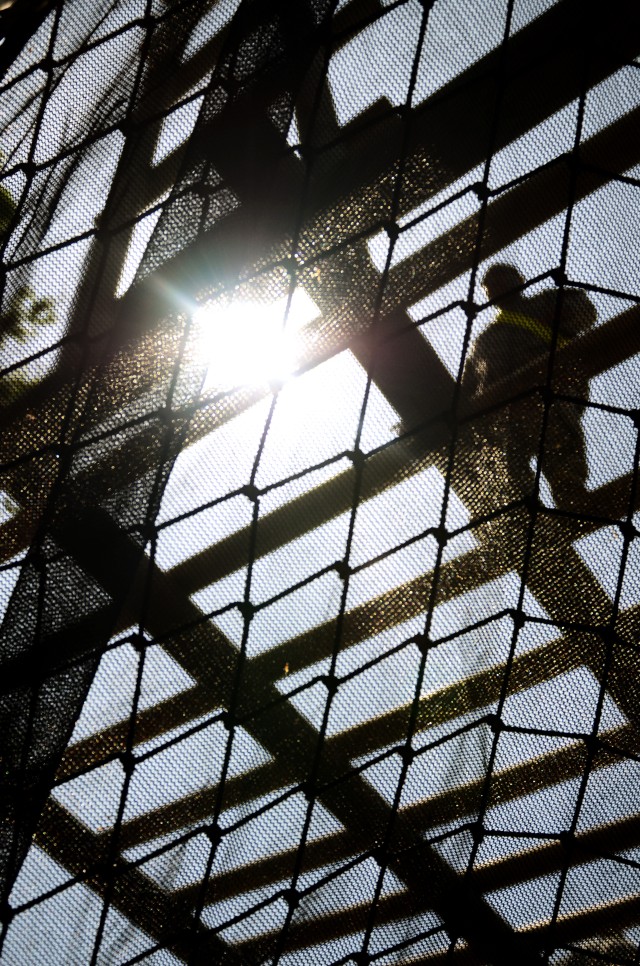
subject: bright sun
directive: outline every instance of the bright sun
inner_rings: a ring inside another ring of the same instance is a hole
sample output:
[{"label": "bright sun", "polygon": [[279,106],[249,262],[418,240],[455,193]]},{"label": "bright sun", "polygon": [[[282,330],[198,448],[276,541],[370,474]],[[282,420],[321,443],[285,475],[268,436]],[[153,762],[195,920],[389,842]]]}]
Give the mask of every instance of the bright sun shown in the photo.
[{"label": "bright sun", "polygon": [[211,389],[224,390],[247,385],[258,385],[265,382],[283,382],[290,377],[297,365],[296,338],[301,328],[318,316],[320,311],[303,289],[295,289],[285,325],[287,297],[271,302],[233,302],[228,305],[212,304],[202,306],[194,313],[194,321],[200,331],[199,340],[200,350],[207,363],[207,372],[202,391]]}]

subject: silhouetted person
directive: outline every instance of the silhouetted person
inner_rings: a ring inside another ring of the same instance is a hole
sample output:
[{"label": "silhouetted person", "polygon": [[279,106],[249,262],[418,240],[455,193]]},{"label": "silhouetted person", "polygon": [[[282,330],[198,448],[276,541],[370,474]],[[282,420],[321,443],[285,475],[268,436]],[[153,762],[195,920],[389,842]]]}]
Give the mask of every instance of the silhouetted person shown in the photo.
[{"label": "silhouetted person", "polygon": [[[560,349],[593,325],[596,315],[593,304],[582,290],[565,289],[560,303],[557,290],[550,289],[532,297],[523,296],[524,278],[514,266],[497,263],[487,271],[482,281],[489,299],[498,309],[495,321],[477,338],[466,364],[463,377],[465,393],[472,404],[481,402],[482,397],[493,398],[503,383],[507,399],[509,395],[508,377],[537,359],[543,362],[549,353],[557,327],[556,346]],[[551,406],[543,446],[542,469],[548,479],[555,502],[567,508],[578,507],[587,477],[586,450],[580,422],[581,407],[568,402],[554,401]],[[512,496],[531,494],[533,481],[532,458],[539,456],[542,425],[542,405],[539,394],[528,404],[510,403],[491,416],[487,442],[503,451]],[[563,379],[563,393],[587,400],[589,387],[588,377],[577,368]],[[484,486],[498,485],[500,481],[485,479]],[[556,320],[559,304],[561,308],[558,324]]]}]

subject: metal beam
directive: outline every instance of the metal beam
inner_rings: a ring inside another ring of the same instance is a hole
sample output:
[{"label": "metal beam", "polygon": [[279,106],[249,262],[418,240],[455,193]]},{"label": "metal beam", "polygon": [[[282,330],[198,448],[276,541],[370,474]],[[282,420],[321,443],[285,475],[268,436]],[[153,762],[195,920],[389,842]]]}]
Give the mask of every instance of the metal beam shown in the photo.
[{"label": "metal beam", "polygon": [[[559,750],[522,763],[495,774],[492,781],[491,807],[517,799],[541,788],[547,788],[579,776],[584,767],[587,752],[584,743],[577,742]],[[481,779],[440,793],[405,808],[408,819],[427,834],[429,830],[441,823],[444,814],[449,822],[471,820],[479,807],[485,782]],[[222,874],[211,883],[208,894],[218,901],[278,882],[287,877],[295,859],[295,850],[288,850]],[[359,839],[340,831],[310,843],[305,853],[304,869],[305,873],[333,863],[345,862],[358,853]],[[623,745],[634,740],[634,730],[629,726],[622,726],[601,736],[608,746],[619,742]],[[496,875],[494,889],[509,885],[511,875],[514,883],[525,879],[518,876],[518,860],[514,859],[503,881],[502,873]],[[621,757],[603,749],[598,756],[593,768],[599,770],[619,761]],[[475,871],[474,876],[486,875],[494,882],[492,865],[485,870]],[[184,891],[193,895],[196,887],[188,886]],[[247,800],[243,794],[238,800]],[[614,839],[618,848],[617,833]]]},{"label": "metal beam", "polygon": [[[497,71],[500,64],[503,100],[494,150],[499,150],[579,96],[584,69],[592,86],[635,57],[640,14],[632,0],[615,0],[607,18],[583,18],[579,0],[563,0],[508,40],[504,62],[502,49],[495,49],[411,113],[409,156],[415,167],[415,177],[406,185],[400,215],[437,192],[485,159],[496,97]],[[255,209],[238,211],[201,238],[195,246],[149,277],[142,290],[131,294],[132,309],[138,316],[145,300],[159,281],[189,291],[211,286],[214,279],[234,275],[291,235],[299,214],[298,203],[285,179],[269,183],[269,196],[255,201],[266,208],[259,218]],[[387,178],[398,158],[400,124],[395,111],[375,116],[368,131],[356,122],[342,131],[339,143],[328,146],[318,168],[321,174],[305,207],[305,219],[310,219],[334,206],[337,197],[344,206],[345,218],[351,218],[351,205],[344,204],[350,195],[376,190],[375,185]],[[350,236],[353,230],[339,220],[331,239]],[[265,175],[256,157],[255,184],[261,184]],[[312,247],[317,258],[323,257],[316,239]],[[370,216],[372,222],[380,216],[373,209]],[[377,151],[369,149],[374,137]],[[230,171],[229,182],[233,188],[234,176]]]},{"label": "metal beam", "polygon": [[[164,948],[187,960],[195,937],[205,934],[202,925],[190,922],[190,900],[171,894],[155,885],[148,877],[119,857],[111,864],[105,865],[101,840],[53,799],[49,799],[42,813],[35,836],[36,843],[67,868],[73,877],[67,885],[81,881],[100,896],[109,893],[109,902],[122,913],[139,929],[145,932]],[[233,966],[249,966],[245,956],[219,937],[208,937],[217,963]]]},{"label": "metal beam", "polygon": [[[249,663],[241,664],[237,650],[209,623],[199,624],[200,613],[187,596],[182,596],[170,577],[146,563],[147,572],[142,578],[150,588],[146,625],[155,636],[161,636],[166,626],[198,628],[165,644],[166,649],[196,680],[209,668],[211,687],[217,687],[220,701],[226,706],[235,687],[236,675],[241,681],[235,715],[238,721],[255,708],[256,695],[272,696],[269,711],[251,720],[250,731],[270,753],[281,758],[287,765],[288,781],[303,783],[309,781],[309,767],[318,750],[318,733]],[[477,948],[479,953],[497,964],[511,964],[515,954],[525,963],[538,962],[537,955],[522,944],[505,923],[477,896],[473,887],[461,880],[400,814],[396,817],[395,851],[387,857],[390,866],[422,900],[423,907],[435,909],[453,934],[463,936]],[[388,806],[360,775],[354,774],[343,785],[335,786],[333,776],[351,772],[350,756],[331,752],[326,742],[321,752],[317,777],[318,795],[326,807],[348,828],[357,815],[366,815],[370,848],[377,846],[388,822]],[[58,537],[87,571],[112,594],[119,585],[120,576],[114,569],[101,565],[87,542],[76,528],[68,529]],[[111,553],[128,558],[136,548],[115,525],[104,518],[99,526],[112,529]]]},{"label": "metal beam", "polygon": [[[523,852],[497,862],[474,869],[473,880],[485,893],[516,886],[532,879],[550,875],[559,871],[566,860],[566,846],[559,841],[554,841],[527,852]],[[354,903],[324,916],[301,921],[292,927],[290,949],[303,949],[348,936],[364,926],[368,909],[367,904]],[[576,837],[571,849],[572,868],[592,862],[601,856],[609,857],[613,848],[617,851],[637,848],[640,844],[640,819],[635,816],[614,825],[596,829]],[[420,911],[414,897],[407,892],[381,899],[377,910],[376,923],[378,927],[402,922]],[[240,944],[238,950],[250,960],[267,941],[267,936]]]}]

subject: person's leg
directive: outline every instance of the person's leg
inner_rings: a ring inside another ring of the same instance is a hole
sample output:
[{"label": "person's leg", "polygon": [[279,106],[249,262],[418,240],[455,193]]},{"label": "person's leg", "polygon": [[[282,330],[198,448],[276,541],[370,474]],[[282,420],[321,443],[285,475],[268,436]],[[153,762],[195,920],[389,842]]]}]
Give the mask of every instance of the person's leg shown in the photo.
[{"label": "person's leg", "polygon": [[559,508],[579,510],[584,504],[586,495],[585,487],[588,474],[588,468],[585,443],[580,422],[580,413],[578,407],[568,403],[554,403],[551,408],[546,432],[542,464],[542,469],[548,479],[555,502]]},{"label": "person's leg", "polygon": [[538,402],[528,399],[513,405],[506,435],[504,440],[505,454],[509,471],[512,500],[529,500],[533,494],[534,480],[534,473],[531,467],[532,458],[539,454],[542,425],[542,409]]}]

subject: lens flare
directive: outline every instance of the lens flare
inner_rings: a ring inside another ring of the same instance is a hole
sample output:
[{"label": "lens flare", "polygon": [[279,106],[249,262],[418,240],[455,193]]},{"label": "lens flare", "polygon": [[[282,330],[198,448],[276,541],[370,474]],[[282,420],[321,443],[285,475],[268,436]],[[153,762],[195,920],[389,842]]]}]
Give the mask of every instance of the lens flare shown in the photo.
[{"label": "lens flare", "polygon": [[318,308],[303,289],[296,289],[291,299],[288,314],[286,297],[273,302],[239,301],[224,305],[217,303],[201,306],[194,314],[194,323],[198,327],[200,352],[208,365],[203,390],[226,390],[242,386],[284,382],[291,377],[298,363],[299,334],[301,329],[320,314]]}]

